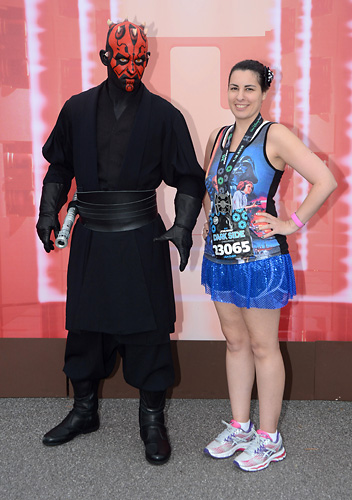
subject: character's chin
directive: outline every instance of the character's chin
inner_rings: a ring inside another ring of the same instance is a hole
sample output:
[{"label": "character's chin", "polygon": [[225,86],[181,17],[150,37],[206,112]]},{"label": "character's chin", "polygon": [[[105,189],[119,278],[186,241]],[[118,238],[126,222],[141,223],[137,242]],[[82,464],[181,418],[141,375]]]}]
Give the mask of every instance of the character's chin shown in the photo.
[{"label": "character's chin", "polygon": [[129,80],[125,81],[125,90],[128,92],[136,91],[139,87],[140,83],[140,80],[136,79],[134,80]]}]

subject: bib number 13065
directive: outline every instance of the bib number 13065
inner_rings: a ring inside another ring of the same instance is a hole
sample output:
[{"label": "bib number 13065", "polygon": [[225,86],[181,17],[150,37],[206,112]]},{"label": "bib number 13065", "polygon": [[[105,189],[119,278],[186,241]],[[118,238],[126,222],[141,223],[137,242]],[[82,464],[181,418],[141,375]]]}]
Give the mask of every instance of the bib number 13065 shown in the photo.
[{"label": "bib number 13065", "polygon": [[224,257],[224,256],[228,257],[232,256],[238,258],[242,258],[250,256],[252,253],[252,248],[249,240],[241,240],[241,241],[218,243],[213,245],[213,250],[216,256],[220,257]]}]

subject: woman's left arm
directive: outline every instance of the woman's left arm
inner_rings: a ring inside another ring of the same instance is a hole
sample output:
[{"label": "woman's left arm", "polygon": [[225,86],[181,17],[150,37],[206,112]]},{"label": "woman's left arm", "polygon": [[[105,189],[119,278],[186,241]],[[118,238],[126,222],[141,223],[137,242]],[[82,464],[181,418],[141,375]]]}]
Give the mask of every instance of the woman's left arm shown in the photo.
[{"label": "woman's left arm", "polygon": [[[284,126],[280,124],[273,124],[270,128],[268,133],[266,153],[271,163],[277,168],[283,170],[285,163],[289,165],[295,170],[312,185],[308,194],[296,211],[297,218],[303,225],[316,213],[337,186],[335,178],[323,161],[308,148],[303,143],[300,139]],[[284,221],[265,213],[263,218],[267,224],[266,226],[262,225],[261,228],[271,230],[266,237],[270,237],[274,234],[279,234],[288,235],[298,230],[299,226],[291,219]]]}]

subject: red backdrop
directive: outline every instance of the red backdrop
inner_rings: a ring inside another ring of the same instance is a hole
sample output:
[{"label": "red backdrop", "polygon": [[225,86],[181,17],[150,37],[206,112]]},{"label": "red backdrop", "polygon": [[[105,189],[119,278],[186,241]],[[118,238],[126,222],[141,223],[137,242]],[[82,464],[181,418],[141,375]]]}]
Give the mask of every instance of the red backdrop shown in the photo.
[{"label": "red backdrop", "polygon": [[[201,164],[207,136],[217,126],[231,121],[226,100],[226,81],[229,68],[240,59],[255,57],[275,69],[275,84],[264,110],[265,117],[286,124],[325,161],[338,180],[339,188],[305,229],[288,239],[296,273],[298,295],[283,311],[280,329],[281,340],[352,340],[351,328],[352,292],[351,198],[352,78],[351,36],[352,6],[350,2],[327,0],[259,0],[251,2],[250,20],[244,18],[242,28],[222,20],[223,16],[213,10],[214,1],[205,1],[201,27],[198,12],[182,1],[176,6],[170,0],[149,3],[136,0],[128,2],[139,22],[146,11],[152,57],[144,81],[150,89],[173,101],[185,113]],[[36,236],[35,227],[42,180],[47,166],[41,155],[41,148],[52,128],[62,105],[71,95],[98,83],[105,78],[105,68],[99,63],[98,50],[104,47],[108,19],[114,14],[108,0],[0,0],[0,171],[1,185],[0,218],[0,287],[1,337],[63,337],[66,333],[64,329],[64,304],[68,249],[46,255]],[[199,284],[202,243],[200,232],[203,221],[201,216],[194,235],[195,242],[189,268],[180,277],[177,270],[177,255],[172,249],[178,314],[177,330],[173,338],[190,339],[222,339],[212,305]],[[279,194],[279,213],[288,218],[309,188],[288,166]],[[159,196],[166,223],[172,219],[173,192],[162,189]],[[234,13],[243,7],[243,2],[226,0],[223,8],[232,8]],[[127,2],[114,2],[118,15],[124,18]],[[185,22],[180,24],[177,16],[182,10]],[[130,9],[130,20],[135,20]]]}]

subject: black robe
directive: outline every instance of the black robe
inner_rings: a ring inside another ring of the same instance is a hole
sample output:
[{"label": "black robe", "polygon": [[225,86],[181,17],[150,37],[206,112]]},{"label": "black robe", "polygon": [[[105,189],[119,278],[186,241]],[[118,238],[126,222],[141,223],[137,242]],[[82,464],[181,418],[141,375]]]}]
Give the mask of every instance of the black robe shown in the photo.
[{"label": "black robe", "polygon": [[[73,331],[92,331],[116,334],[126,340],[156,343],[174,330],[175,308],[169,250],[169,243],[153,243],[153,238],[162,234],[166,230],[160,215],[152,223],[132,231],[109,233],[92,231],[77,222],[73,230],[68,271],[68,283],[66,313],[66,329]],[[136,115],[116,188],[120,190],[145,190],[156,189],[162,181],[181,192],[200,199],[204,196],[204,173],[197,161],[187,126],[182,114],[166,100],[149,92],[143,85],[141,100]],[[96,127],[99,92],[105,82],[99,86],[72,97],[64,104],[52,133],[43,148],[43,155],[50,165],[43,183],[56,182],[68,184],[75,178],[78,191],[100,191],[97,164],[97,136]]]}]

